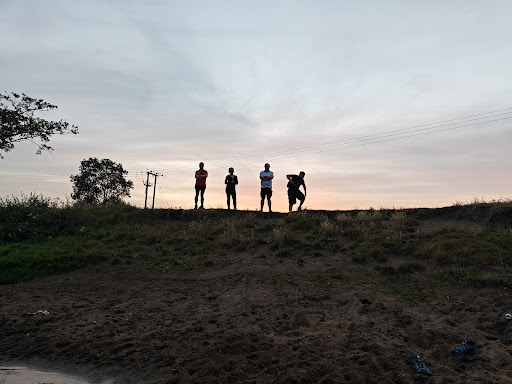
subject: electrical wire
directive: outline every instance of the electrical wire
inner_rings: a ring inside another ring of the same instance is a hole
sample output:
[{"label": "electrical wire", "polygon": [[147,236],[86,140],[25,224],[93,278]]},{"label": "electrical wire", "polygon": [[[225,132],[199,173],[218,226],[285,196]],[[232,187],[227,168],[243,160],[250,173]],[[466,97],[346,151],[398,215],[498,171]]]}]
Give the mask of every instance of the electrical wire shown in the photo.
[{"label": "electrical wire", "polygon": [[[56,180],[69,179],[71,175],[55,174],[18,174],[14,175],[2,175],[2,178],[7,179],[31,179],[52,180]],[[129,173],[124,176],[131,177],[136,177],[139,172],[135,172],[133,173]]]},{"label": "electrical wire", "polygon": [[[293,149],[285,150],[252,156],[239,157],[236,161],[238,165],[247,165],[264,158],[268,161],[272,161],[295,157],[299,155],[310,156],[326,152],[380,143],[418,136],[458,129],[505,120],[512,119],[512,108],[506,108],[497,110],[426,124],[361,136],[348,139],[334,141]],[[4,175],[3,178],[12,179],[35,179],[60,180],[69,178],[69,176],[56,174],[18,175]],[[156,173],[160,173],[164,172],[168,175],[177,175],[191,172],[191,167],[185,167],[171,168],[158,170]],[[234,160],[219,163],[210,162],[209,169],[217,169],[233,165]],[[129,172],[127,176],[135,177],[138,181],[138,176],[145,172]]]},{"label": "electrical wire", "polygon": [[[164,201],[167,205],[167,208],[171,209],[171,206],[166,198],[157,198],[157,200],[159,199]],[[160,187],[162,186],[158,186],[158,188],[162,195],[163,193],[164,195],[164,192],[162,188]]]},{"label": "electrical wire", "polygon": [[[298,153],[307,154],[311,152],[325,152],[319,151],[322,147],[335,146],[337,150],[341,144],[344,148],[348,144],[352,143],[365,142],[371,140],[390,137],[403,138],[408,136],[399,137],[402,135],[413,132],[425,131],[430,130],[429,134],[440,131],[435,129],[441,127],[457,125],[449,129],[457,129],[478,124],[464,124],[469,122],[485,119],[489,119],[501,116],[506,116],[504,119],[512,118],[512,108],[508,108],[452,119],[426,124],[368,135],[361,136],[349,139],[339,140],[296,149],[280,151],[239,159],[238,164],[263,159],[281,159],[283,154],[291,153],[295,157]],[[170,169],[162,169],[161,171],[170,174],[178,174],[190,172],[190,167],[179,167]],[[217,163],[213,165],[209,165],[209,169],[214,169],[229,166],[234,163],[232,159],[229,163]],[[483,121],[486,123],[502,120],[501,119]],[[386,142],[391,140],[382,140]]]},{"label": "electrical wire", "polygon": [[[273,155],[260,155],[251,157],[247,157],[237,164],[246,165],[253,160],[268,159],[265,161],[271,161],[280,160],[292,157],[297,157],[297,155],[305,155],[310,156],[325,152],[385,142],[446,131],[484,124],[511,119],[512,117],[504,114],[494,116],[506,116],[499,119],[488,120],[484,121],[475,121],[480,119],[475,119],[434,126],[429,128],[414,129],[407,131],[401,129],[402,133],[395,133],[396,131],[363,136],[356,138],[312,146],[307,149],[298,149],[294,151],[280,151]],[[173,171],[169,170],[165,173],[169,175],[176,175],[190,172],[192,168],[188,167],[187,169]],[[228,163],[219,164],[209,165],[209,169],[215,169],[227,166]],[[469,124],[462,124],[468,121],[474,121]],[[445,127],[454,124],[460,125]],[[229,164],[233,164],[232,160]]]}]

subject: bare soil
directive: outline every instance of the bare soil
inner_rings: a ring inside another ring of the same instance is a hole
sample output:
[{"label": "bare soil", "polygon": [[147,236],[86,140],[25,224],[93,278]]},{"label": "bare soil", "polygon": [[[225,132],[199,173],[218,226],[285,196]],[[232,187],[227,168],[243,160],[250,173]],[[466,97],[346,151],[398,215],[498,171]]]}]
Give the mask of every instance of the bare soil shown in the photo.
[{"label": "bare soil", "polygon": [[[512,382],[512,321],[505,320],[505,313],[512,312],[511,293],[501,287],[479,289],[442,283],[420,277],[411,277],[402,283],[404,288],[429,293],[423,299],[405,300],[397,293],[391,293],[374,279],[369,268],[355,264],[345,255],[337,253],[296,257],[277,257],[264,248],[255,252],[222,255],[232,263],[195,270],[161,270],[140,265],[124,266],[101,266],[25,283],[0,286],[0,360],[51,367],[74,374],[85,374],[92,382],[133,383],[495,383]],[[449,351],[465,339],[475,340],[479,347],[477,355],[454,357]],[[420,352],[434,375],[428,376],[416,374],[410,360]],[[423,230],[443,227],[441,222],[424,225]],[[50,315],[26,315],[40,309],[48,310]]]}]

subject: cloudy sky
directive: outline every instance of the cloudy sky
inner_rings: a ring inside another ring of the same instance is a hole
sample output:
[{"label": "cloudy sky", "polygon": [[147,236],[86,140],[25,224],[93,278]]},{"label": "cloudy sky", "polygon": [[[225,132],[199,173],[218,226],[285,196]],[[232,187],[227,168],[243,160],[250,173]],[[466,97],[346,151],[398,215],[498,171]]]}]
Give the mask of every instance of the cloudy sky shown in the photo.
[{"label": "cloudy sky", "polygon": [[512,143],[512,30],[510,1],[334,1],[248,1],[134,1],[0,0],[0,91],[25,93],[60,106],[58,110],[41,115],[52,120],[64,119],[79,126],[80,135],[54,137],[50,143],[57,151],[36,156],[34,143],[21,143],[0,162],[0,196],[36,193],[65,199],[73,191],[69,176],[77,173],[81,160],[91,157],[109,158],[122,164],[135,184],[130,203],[143,207],[146,171],[158,172],[155,205],[160,208],[193,207],[195,169],[201,160],[209,172],[205,204],[212,208],[226,207],[223,181],[229,166],[233,166],[240,182],[238,189],[239,208],[252,209],[259,207],[259,173],[267,161],[274,172],[274,210],[287,210],[285,174],[305,171],[308,189],[307,208],[332,209],[411,207],[437,207],[478,199],[511,198],[512,192],[510,147]]}]

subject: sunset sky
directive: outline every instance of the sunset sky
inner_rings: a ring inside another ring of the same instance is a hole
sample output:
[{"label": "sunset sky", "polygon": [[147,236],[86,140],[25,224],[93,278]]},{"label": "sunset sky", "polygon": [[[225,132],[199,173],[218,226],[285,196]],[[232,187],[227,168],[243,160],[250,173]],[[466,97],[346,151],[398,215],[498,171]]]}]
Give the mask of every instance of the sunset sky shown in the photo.
[{"label": "sunset sky", "polygon": [[267,161],[275,175],[273,210],[287,211],[286,174],[305,171],[308,194],[305,206],[311,209],[438,207],[478,199],[512,198],[512,137],[512,30],[510,1],[297,1],[136,1],[0,0],[0,91],[25,93],[58,105],[60,109],[40,115],[51,120],[65,119],[79,127],[80,135],[56,136],[49,142],[57,151],[36,156],[34,143],[21,143],[0,162],[0,196],[36,193],[64,199],[72,193],[70,175],[78,173],[80,161],[89,157],[108,158],[123,165],[135,186],[129,202],[143,207],[146,171],[158,172],[155,207],[194,207],[194,172],[202,160],[208,173],[205,207],[225,208],[224,177],[232,165],[240,183],[237,191],[240,209],[259,209],[259,173]]}]

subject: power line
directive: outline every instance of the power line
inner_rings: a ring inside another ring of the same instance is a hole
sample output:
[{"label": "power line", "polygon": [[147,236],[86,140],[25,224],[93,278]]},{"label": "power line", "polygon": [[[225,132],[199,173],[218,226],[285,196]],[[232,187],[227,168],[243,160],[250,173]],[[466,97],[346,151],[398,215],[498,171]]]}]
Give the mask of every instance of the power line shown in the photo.
[{"label": "power line", "polygon": [[[264,154],[243,159],[237,164],[245,164],[252,160],[257,160],[264,158],[273,161],[297,156],[297,154],[307,155],[309,156],[320,153],[337,150],[373,144],[401,139],[417,136],[457,129],[511,119],[512,119],[511,112],[497,115],[491,117],[505,116],[497,119],[482,121],[482,118],[437,125],[428,128],[406,129],[385,132],[377,134],[361,136],[356,138],[321,144],[300,149],[274,152],[274,155],[270,154]],[[186,173],[190,172],[190,166],[186,169],[166,172],[169,175],[173,175]],[[229,163],[209,165],[209,169],[214,169],[227,166],[227,164],[233,164],[233,160]],[[463,123],[472,122],[468,124]],[[426,125],[420,126],[425,127]]]},{"label": "power line", "polygon": [[[55,174],[17,174],[15,175],[2,175],[2,178],[7,179],[35,179],[56,180],[69,179],[71,175]],[[130,173],[125,176],[133,177],[137,177],[137,173]]]},{"label": "power line", "polygon": [[[498,110],[477,114],[426,124],[368,135],[361,136],[350,139],[339,140],[300,148],[296,149],[292,149],[263,154],[256,156],[246,157],[240,161],[245,162],[249,160],[258,160],[262,158],[274,159],[279,158],[280,154],[292,153],[294,157],[299,153],[307,153],[313,151],[318,151],[321,147],[345,145],[349,143],[366,141],[391,136],[397,136],[412,132],[432,130],[427,133],[435,133],[434,129],[442,127],[460,124],[503,116],[512,114],[512,108],[507,108]],[[170,174],[180,174],[186,172],[190,172],[190,167],[177,167],[179,168],[165,169],[160,170]],[[234,161],[227,163],[218,163],[213,166],[209,166],[210,169],[214,168],[230,166]],[[466,125],[453,127],[452,129],[456,129],[479,124],[470,124]],[[501,120],[502,119],[486,121],[484,122],[488,123]],[[507,119],[512,117],[510,115]],[[398,139],[403,137],[396,137]]]},{"label": "power line", "polygon": [[[309,156],[330,151],[380,143],[451,130],[458,129],[512,119],[512,108],[506,108],[497,110],[431,123],[356,137],[350,139],[338,140],[315,145],[263,154],[236,159],[237,163],[244,165],[263,158],[275,160],[295,157],[299,154]],[[57,180],[66,179],[71,177],[57,174],[22,175],[18,174],[10,176],[3,176],[4,179],[26,179]],[[177,167],[179,168],[163,169],[158,172],[166,171],[167,175],[176,175],[190,172],[190,167]],[[232,165],[234,161],[232,160],[228,162],[214,163],[208,169],[215,169]],[[144,172],[136,172],[126,174],[129,176],[138,178]],[[161,172],[158,176],[162,176]]]},{"label": "power line", "polygon": [[[358,144],[346,146],[341,148],[348,148],[366,145],[379,143],[384,142],[417,136],[430,134],[431,133],[441,132],[450,130],[455,129],[471,126],[484,124],[490,122],[482,122],[478,123],[474,123],[469,125],[457,127],[453,127],[441,129],[429,132],[425,132],[408,135],[403,136],[395,138],[366,142]],[[490,121],[491,122],[506,120],[512,118],[512,116],[506,118],[498,119]],[[319,153],[324,152],[340,149],[340,148],[331,148],[323,151],[319,151]]]},{"label": "power line", "polygon": [[[170,204],[166,198],[164,198],[159,200],[163,200],[167,205],[167,208],[171,209],[172,208]],[[162,188],[161,189],[161,185],[158,186],[158,187],[162,195],[164,195],[164,192]]]}]

